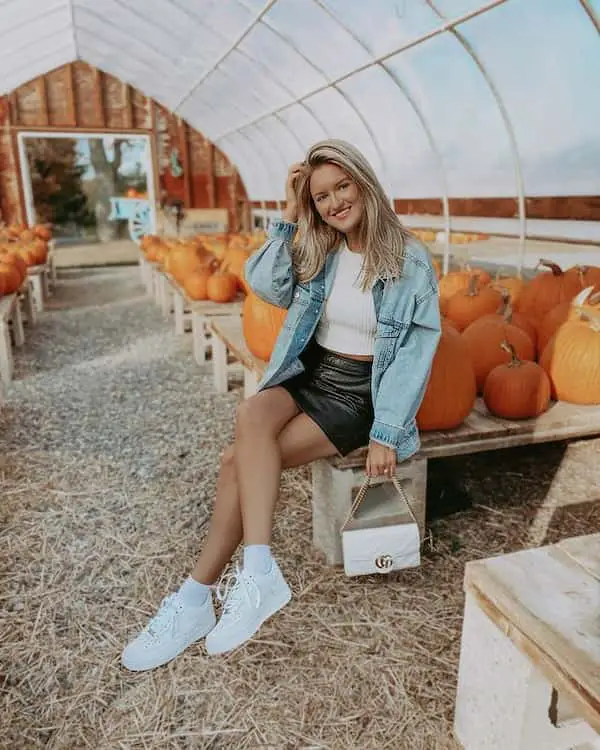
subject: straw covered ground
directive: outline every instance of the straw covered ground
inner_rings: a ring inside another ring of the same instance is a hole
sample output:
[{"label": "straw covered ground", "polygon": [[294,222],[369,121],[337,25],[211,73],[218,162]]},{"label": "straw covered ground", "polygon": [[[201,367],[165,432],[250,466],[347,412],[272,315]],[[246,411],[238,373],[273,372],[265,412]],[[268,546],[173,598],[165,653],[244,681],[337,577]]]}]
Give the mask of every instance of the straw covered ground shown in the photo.
[{"label": "straw covered ground", "polygon": [[[341,571],[325,567],[311,548],[310,489],[306,470],[286,473],[273,546],[295,594],[291,604],[264,626],[257,638],[227,657],[209,658],[198,644],[168,666],[150,673],[131,675],[120,668],[119,655],[124,643],[184,577],[205,533],[220,453],[230,438],[238,390],[222,396],[213,393],[210,372],[194,364],[188,335],[179,339],[142,292],[136,268],[61,271],[55,296],[17,359],[17,370],[7,403],[0,407],[0,562],[2,579],[0,621],[0,747],[15,750],[223,748],[451,750],[452,722],[463,606],[462,581],[465,561],[521,548],[561,454],[560,446],[551,445],[433,463],[430,476],[430,534],[421,568],[388,577],[347,580]],[[546,542],[600,529],[600,502],[571,507],[555,514]]]}]

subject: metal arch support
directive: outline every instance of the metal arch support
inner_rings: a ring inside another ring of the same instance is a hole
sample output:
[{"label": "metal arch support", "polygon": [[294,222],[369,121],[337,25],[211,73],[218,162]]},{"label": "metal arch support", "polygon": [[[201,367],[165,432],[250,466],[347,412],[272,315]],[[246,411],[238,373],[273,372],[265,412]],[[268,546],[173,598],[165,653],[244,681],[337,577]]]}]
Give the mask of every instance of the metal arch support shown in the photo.
[{"label": "metal arch support", "polygon": [[[274,111],[280,112],[321,92],[337,85],[357,74],[375,66],[399,54],[422,44],[446,32],[451,28],[474,18],[480,16],[510,0],[490,0],[485,5],[462,15],[410,41],[348,71],[334,80],[328,81],[324,84],[281,106],[259,116],[253,120],[245,123],[232,130],[219,134],[216,140],[223,138],[240,129],[255,124],[272,115]],[[282,37],[289,45],[294,46],[287,38]],[[263,23],[276,33],[277,31],[263,21]],[[309,59],[309,64],[315,67]]]},{"label": "metal arch support", "polygon": [[[449,196],[447,175],[443,157],[426,117],[408,89],[396,72],[390,69],[385,63],[380,61],[376,65],[385,72],[404,96],[417,117],[425,133],[431,149],[437,161],[440,174],[442,193],[441,197],[444,220],[444,226],[445,244],[443,260],[443,274],[447,273],[449,264],[450,240],[450,225],[451,221],[449,203]],[[356,42],[362,49],[371,54],[368,48],[345,23],[339,20],[321,0],[312,0]]]},{"label": "metal arch support", "polygon": [[183,104],[187,101],[202,84],[217,68],[239,45],[278,0],[267,0],[266,4],[262,8],[228,48],[214,62],[200,77],[197,82],[193,84],[189,90],[179,101],[174,108],[174,112],[180,109]]},{"label": "metal arch support", "polygon": [[388,68],[384,63],[381,63],[381,67],[390,77],[403,94],[418,118],[427,138],[431,149],[437,161],[440,174],[442,192],[441,197],[444,220],[444,238],[443,273],[447,274],[449,267],[451,216],[450,211],[448,182],[446,169],[441,151],[438,147],[437,143],[425,116],[404,83],[398,78],[396,73]]},{"label": "metal arch support", "polygon": [[[263,63],[238,45],[237,50],[238,54],[244,56],[286,92],[290,97],[295,98],[295,94],[284,82],[273,76],[270,69]],[[206,23],[194,14],[190,13],[189,9],[181,6],[173,0],[171,0],[172,4],[195,21],[203,25],[222,40],[227,41],[226,37],[222,33],[218,28]],[[318,117],[308,108],[304,102],[299,102],[299,106],[303,108],[316,123],[323,132],[327,138],[330,135],[327,129]],[[299,145],[303,152],[305,147],[297,136],[293,128],[280,117],[278,113],[273,113]],[[248,10],[248,6],[244,4],[243,0],[237,0],[240,5]]]},{"label": "metal arch support", "polygon": [[[325,88],[332,88],[338,92],[355,113],[362,124],[371,140],[376,153],[384,171],[386,170],[385,163],[381,149],[373,132],[364,117],[346,94],[342,91],[334,83],[329,82]],[[324,72],[308,57],[299,48],[294,41],[274,27],[263,17],[260,21],[285,43],[291,49],[326,80],[328,79]],[[305,101],[307,97],[303,97],[293,103],[303,103],[306,109],[307,107]],[[319,122],[318,118],[310,108],[307,109],[316,121]],[[247,125],[254,124],[249,122]],[[326,133],[327,129],[323,128]],[[271,115],[276,113],[269,113]]]},{"label": "metal arch support", "polygon": [[597,15],[589,0],[578,0],[583,7],[597,31],[600,35],[600,20]]},{"label": "metal arch support", "polygon": [[[519,229],[519,258],[518,271],[520,275],[524,262],[527,218],[526,213],[525,192],[521,160],[514,128],[507,109],[501,95],[492,78],[479,57],[463,34],[454,27],[448,30],[457,40],[476,65],[487,85],[497,105],[508,135],[515,173],[518,207]],[[434,0],[426,0],[427,3],[440,19],[447,20],[436,6]]]}]

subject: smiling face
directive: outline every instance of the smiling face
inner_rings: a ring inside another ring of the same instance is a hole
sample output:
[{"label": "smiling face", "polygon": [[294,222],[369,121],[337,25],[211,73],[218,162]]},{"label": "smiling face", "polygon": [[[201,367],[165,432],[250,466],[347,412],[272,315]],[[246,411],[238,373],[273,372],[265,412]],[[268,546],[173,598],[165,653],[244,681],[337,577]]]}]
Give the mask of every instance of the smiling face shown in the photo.
[{"label": "smiling face", "polygon": [[310,177],[310,191],[316,210],[324,221],[337,230],[347,235],[357,231],[363,217],[364,203],[358,187],[354,181],[344,170],[332,163],[328,163],[317,166]]}]

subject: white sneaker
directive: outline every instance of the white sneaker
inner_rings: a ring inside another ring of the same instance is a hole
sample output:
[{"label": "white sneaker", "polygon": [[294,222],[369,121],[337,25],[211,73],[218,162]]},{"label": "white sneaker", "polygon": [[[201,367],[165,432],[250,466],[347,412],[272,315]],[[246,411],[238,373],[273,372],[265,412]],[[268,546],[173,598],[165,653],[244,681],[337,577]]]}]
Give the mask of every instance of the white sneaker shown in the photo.
[{"label": "white sneaker", "polygon": [[273,561],[271,571],[264,575],[253,575],[237,566],[234,571],[222,579],[217,589],[217,598],[224,603],[221,618],[215,627],[208,635],[205,643],[207,652],[212,655],[225,653],[232,650],[242,644],[254,635],[265,621],[290,601],[292,593],[275,561]]},{"label": "white sneaker", "polygon": [[124,648],[121,658],[122,665],[132,671],[142,671],[152,669],[165,664],[181,653],[191,644],[207,635],[217,623],[211,593],[206,597],[206,601],[201,606],[195,606],[185,602],[179,592],[175,592],[163,600],[157,613],[137,637]]}]

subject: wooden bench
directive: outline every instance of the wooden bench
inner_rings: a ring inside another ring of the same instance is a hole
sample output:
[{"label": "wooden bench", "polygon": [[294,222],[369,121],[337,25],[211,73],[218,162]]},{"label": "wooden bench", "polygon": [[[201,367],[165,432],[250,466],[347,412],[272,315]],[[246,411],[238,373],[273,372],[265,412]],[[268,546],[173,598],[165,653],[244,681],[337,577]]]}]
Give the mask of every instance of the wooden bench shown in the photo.
[{"label": "wooden bench", "polygon": [[24,333],[22,317],[17,293],[12,294],[0,297],[0,380],[5,386],[11,381],[13,372],[13,360],[11,340],[11,323],[12,325],[12,337],[16,347],[21,347],[24,343]]},{"label": "wooden bench", "polygon": [[456,736],[466,750],[589,750],[600,747],[600,533],[566,540],[554,545],[467,563],[464,580],[466,597],[461,646],[454,726]]},{"label": "wooden bench", "polygon": [[[497,449],[600,435],[600,406],[583,407],[561,402],[554,403],[546,413],[535,419],[519,421],[509,421],[491,416],[482,401],[478,400],[474,409],[462,425],[454,430],[426,432],[421,434],[421,448],[418,454],[397,467],[397,477],[411,496],[422,539],[425,533],[427,477],[427,463],[430,459],[482,452]],[[363,482],[367,450],[366,446],[346,456],[313,462],[312,470],[313,545],[323,553],[328,564],[339,565],[343,562],[340,530],[358,488]],[[587,481],[581,482],[576,443],[571,443],[567,448],[544,502],[529,530],[529,541],[533,547],[542,543],[555,509],[566,504],[576,504],[588,500],[591,487],[600,487],[600,460],[595,467],[586,465]],[[225,393],[228,387],[228,353],[241,363],[244,369],[244,398],[253,395],[267,365],[251,355],[244,342],[241,319],[211,320],[213,335],[213,370],[216,390]],[[600,456],[600,436],[597,449]]]},{"label": "wooden bench", "polygon": [[229,354],[243,366],[244,390],[244,399],[256,393],[258,383],[266,369],[267,363],[254,356],[247,348],[243,334],[241,316],[225,318],[214,318],[210,320],[209,325],[212,335],[212,353],[213,373],[215,390],[220,393],[228,392],[229,380]]}]

